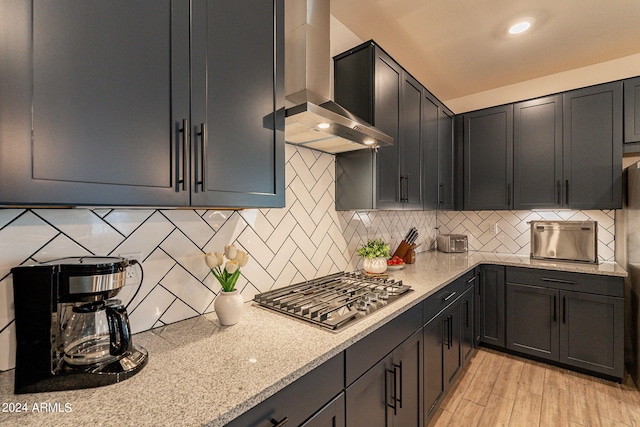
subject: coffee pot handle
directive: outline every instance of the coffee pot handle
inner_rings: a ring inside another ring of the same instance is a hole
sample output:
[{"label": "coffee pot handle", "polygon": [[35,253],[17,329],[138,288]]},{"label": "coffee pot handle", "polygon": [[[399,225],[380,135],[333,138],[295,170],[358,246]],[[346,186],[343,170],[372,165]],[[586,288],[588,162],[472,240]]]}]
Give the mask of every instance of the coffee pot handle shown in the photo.
[{"label": "coffee pot handle", "polygon": [[[110,341],[110,354],[114,356],[118,356],[123,354],[129,350],[131,339],[128,318],[125,307],[121,305],[106,305],[106,313],[109,327]],[[118,334],[120,338],[118,342]]]}]

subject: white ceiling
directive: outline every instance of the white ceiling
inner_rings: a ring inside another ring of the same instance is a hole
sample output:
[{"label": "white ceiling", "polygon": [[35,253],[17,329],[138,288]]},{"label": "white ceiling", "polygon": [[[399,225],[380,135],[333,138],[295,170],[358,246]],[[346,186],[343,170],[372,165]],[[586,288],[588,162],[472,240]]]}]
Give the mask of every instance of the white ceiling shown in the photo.
[{"label": "white ceiling", "polygon": [[[544,85],[534,95],[524,82],[541,82],[546,77],[578,69],[588,70],[589,77],[579,82],[575,79],[577,87],[640,74],[640,0],[331,0],[331,14],[359,38],[365,40],[373,39],[442,101],[456,104],[455,113],[483,106],[473,95],[490,93],[506,86],[516,87],[516,93],[502,94],[502,102],[509,102],[545,94],[573,88]],[[535,23],[531,30],[519,36],[510,36],[505,32],[508,26],[520,17],[534,17]],[[592,65],[606,63],[613,72],[604,72],[604,67]],[[568,82],[560,85],[571,86],[571,73]],[[471,99],[475,102],[458,102]]]}]

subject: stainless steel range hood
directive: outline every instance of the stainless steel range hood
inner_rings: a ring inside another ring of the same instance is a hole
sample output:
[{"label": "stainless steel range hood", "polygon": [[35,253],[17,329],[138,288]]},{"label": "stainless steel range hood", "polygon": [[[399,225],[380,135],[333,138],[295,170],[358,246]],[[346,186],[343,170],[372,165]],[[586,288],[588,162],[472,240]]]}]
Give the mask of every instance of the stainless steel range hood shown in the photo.
[{"label": "stainless steel range hood", "polygon": [[287,143],[298,145],[330,153],[338,153],[366,148],[393,145],[393,138],[354,115],[330,99],[331,92],[330,83],[330,0],[285,0],[285,91],[287,104],[285,123],[285,139]]}]

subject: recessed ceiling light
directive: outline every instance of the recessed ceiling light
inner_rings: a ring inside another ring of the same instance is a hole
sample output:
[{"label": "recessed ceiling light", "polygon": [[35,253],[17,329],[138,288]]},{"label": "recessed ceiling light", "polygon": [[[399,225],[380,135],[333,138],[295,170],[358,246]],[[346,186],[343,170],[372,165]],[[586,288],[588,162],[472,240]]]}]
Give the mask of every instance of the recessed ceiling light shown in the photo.
[{"label": "recessed ceiling light", "polygon": [[331,124],[327,122],[321,122],[317,124],[317,127],[320,129],[327,129],[332,126],[331,125]]},{"label": "recessed ceiling light", "polygon": [[509,26],[508,32],[513,35],[520,34],[530,29],[530,28],[532,24],[532,20],[523,20],[516,23],[510,27]]}]

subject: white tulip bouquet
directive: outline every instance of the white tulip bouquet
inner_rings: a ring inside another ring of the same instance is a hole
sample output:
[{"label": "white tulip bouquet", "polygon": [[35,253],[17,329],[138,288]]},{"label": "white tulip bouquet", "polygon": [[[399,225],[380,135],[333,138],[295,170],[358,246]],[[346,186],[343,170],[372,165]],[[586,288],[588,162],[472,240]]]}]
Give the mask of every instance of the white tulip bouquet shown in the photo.
[{"label": "white tulip bouquet", "polygon": [[[235,285],[240,274],[240,268],[247,264],[249,257],[247,253],[237,249],[235,245],[227,245],[224,250],[224,254],[219,252],[209,253],[204,254],[206,263],[214,275],[221,285],[224,292],[231,292],[235,289]],[[225,256],[228,261],[224,261]],[[224,264],[224,270],[222,267]]]}]

